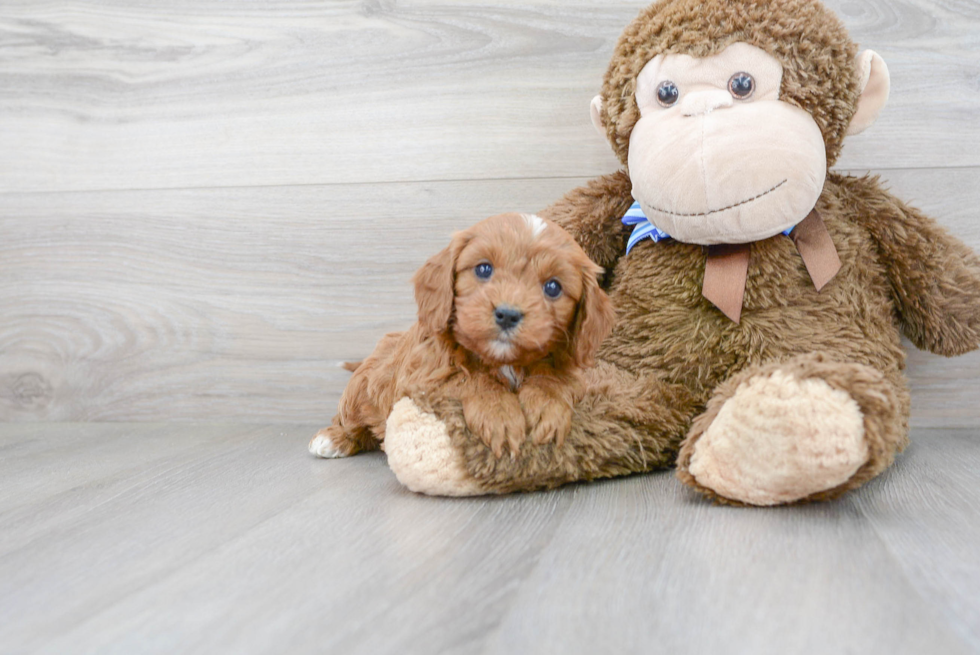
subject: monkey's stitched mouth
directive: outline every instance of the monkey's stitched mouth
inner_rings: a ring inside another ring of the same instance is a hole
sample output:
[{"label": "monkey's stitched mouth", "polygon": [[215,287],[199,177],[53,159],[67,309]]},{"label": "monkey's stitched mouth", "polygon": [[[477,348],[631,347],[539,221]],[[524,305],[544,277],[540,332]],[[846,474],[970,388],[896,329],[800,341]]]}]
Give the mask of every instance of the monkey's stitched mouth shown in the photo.
[{"label": "monkey's stitched mouth", "polygon": [[789,179],[784,179],[773,187],[753,197],[733,204],[725,207],[716,209],[701,213],[682,213],[665,210],[656,207],[650,206],[652,210],[665,214],[681,217],[704,217],[738,207],[750,203],[771,193],[779,188],[786,183]]}]

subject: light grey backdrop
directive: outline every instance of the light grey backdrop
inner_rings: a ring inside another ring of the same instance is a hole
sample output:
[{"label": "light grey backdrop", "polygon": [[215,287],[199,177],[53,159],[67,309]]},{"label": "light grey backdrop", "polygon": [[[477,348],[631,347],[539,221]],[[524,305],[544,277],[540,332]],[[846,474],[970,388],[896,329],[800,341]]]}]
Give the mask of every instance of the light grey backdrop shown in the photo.
[{"label": "light grey backdrop", "polygon": [[[701,501],[666,471],[540,493],[493,498],[439,499],[417,496],[400,487],[379,453],[326,462],[307,455],[307,439],[330,417],[347,375],[336,362],[365,355],[380,335],[412,321],[409,275],[458,228],[499,210],[538,210],[589,177],[616,169],[616,163],[589,123],[588,109],[617,36],[643,3],[460,2],[257,0],[0,0],[0,420],[33,422],[0,425],[0,651],[16,653],[599,653],[980,653],[980,482],[980,356],[946,360],[914,353],[909,366],[915,388],[913,444],[887,473],[837,502],[778,509],[723,508]],[[859,42],[880,52],[891,66],[895,95],[878,124],[846,146],[843,169],[873,172],[980,248],[980,4],[975,0],[832,0]]]},{"label": "light grey backdrop", "polygon": [[[539,210],[585,179],[617,169],[617,162],[589,124],[588,102],[597,91],[615,39],[644,2],[599,3],[492,0],[485,2],[228,2],[223,0],[64,2],[6,0],[0,8],[0,420],[214,420],[320,422],[329,419],[347,376],[336,363],[365,356],[383,332],[406,327],[414,318],[409,275],[457,229],[500,210]],[[897,193],[940,219],[975,248],[980,244],[980,4],[967,0],[832,0],[858,42],[881,53],[892,69],[893,98],[876,125],[847,144],[840,169],[880,173]],[[980,421],[980,355],[949,360],[913,352],[914,424],[975,427]]]}]

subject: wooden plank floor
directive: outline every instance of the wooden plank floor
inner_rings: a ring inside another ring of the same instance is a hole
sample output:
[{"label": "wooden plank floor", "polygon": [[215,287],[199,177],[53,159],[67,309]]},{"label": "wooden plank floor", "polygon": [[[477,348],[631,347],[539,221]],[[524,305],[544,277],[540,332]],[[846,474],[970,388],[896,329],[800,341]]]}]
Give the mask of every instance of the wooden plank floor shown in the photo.
[{"label": "wooden plank floor", "polygon": [[[4,129],[0,131],[0,191],[110,190],[585,176],[607,173],[617,165],[609,149],[589,125],[588,103],[599,87],[616,39],[647,1],[594,2],[541,0],[289,0],[180,0],[163,4],[141,0],[5,0],[0,15],[0,75]],[[873,130],[853,140],[839,164],[847,168],[980,166],[976,41],[980,12],[972,0],[828,0],[858,43],[883,55],[894,78],[892,99]]]},{"label": "wooden plank floor", "polygon": [[[0,297],[0,420],[107,421],[221,420],[305,422],[328,422],[349,375],[336,364],[365,357],[384,333],[409,327],[416,312],[409,278],[428,256],[445,246],[452,230],[498,212],[541,208],[587,178],[564,180],[515,180],[376,185],[368,201],[359,185],[209,190],[9,194],[0,201]],[[910,376],[914,392],[913,420],[924,426],[971,427],[980,423],[980,351],[950,360],[911,349]],[[980,188],[974,171],[914,171],[889,172],[887,179],[896,192],[959,226],[962,238],[980,251]],[[330,207],[329,220],[318,215],[322,207]],[[372,217],[367,230],[362,210]]]},{"label": "wooden plank floor", "polygon": [[[607,2],[536,0],[172,0],[2,0],[0,18],[0,421],[165,421],[322,422],[328,419],[347,378],[338,361],[363,358],[384,332],[405,328],[415,317],[408,278],[453,232],[497,212],[539,210],[589,178],[619,168],[608,146],[590,126],[588,103],[598,90],[616,39],[647,0]],[[857,42],[883,55],[893,76],[891,98],[874,127],[847,141],[839,168],[882,175],[892,188],[980,250],[980,39],[980,12],[973,0],[828,0]],[[980,352],[950,361],[914,352],[910,368],[916,425],[971,428],[980,424]]]},{"label": "wooden plank floor", "polygon": [[980,434],[975,430],[917,429],[911,446],[890,472],[840,502],[768,510],[718,507],[702,502],[666,472],[524,495],[456,500],[416,496],[400,487],[378,453],[329,462],[308,457],[304,444],[315,426],[126,424],[0,425],[0,653],[534,653],[980,653]]}]

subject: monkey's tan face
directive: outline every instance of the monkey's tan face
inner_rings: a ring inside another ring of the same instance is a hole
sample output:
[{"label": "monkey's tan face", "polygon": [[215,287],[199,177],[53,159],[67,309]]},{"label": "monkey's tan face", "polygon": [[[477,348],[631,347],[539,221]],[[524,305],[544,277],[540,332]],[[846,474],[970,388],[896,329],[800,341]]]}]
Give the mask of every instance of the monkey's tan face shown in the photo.
[{"label": "monkey's tan face", "polygon": [[637,79],[636,98],[641,117],[631,133],[628,160],[634,195],[650,221],[679,241],[698,244],[745,243],[773,236],[801,222],[815,205],[825,182],[827,162],[824,140],[817,125],[806,111],[778,99],[783,66],[763,50],[744,43],[733,44],[717,55],[700,59],[685,55],[659,55],[645,66]]}]

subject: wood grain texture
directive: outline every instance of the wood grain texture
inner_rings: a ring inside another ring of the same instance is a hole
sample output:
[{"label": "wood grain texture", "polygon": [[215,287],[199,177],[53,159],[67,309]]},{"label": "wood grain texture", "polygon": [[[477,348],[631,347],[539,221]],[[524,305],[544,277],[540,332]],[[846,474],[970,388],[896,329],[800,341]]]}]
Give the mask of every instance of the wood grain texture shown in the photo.
[{"label": "wood grain texture", "polygon": [[[588,102],[598,89],[616,38],[646,1],[608,4],[505,0],[453,2],[380,0],[261,2],[210,0],[161,3],[6,0],[0,20],[0,191],[137,189],[580,176],[603,174],[615,165],[609,149],[589,125]],[[962,0],[834,0],[827,3],[840,14],[857,41],[882,53],[893,75],[892,99],[877,125],[848,145],[840,165],[857,168],[980,166],[980,18],[975,3]]]},{"label": "wood grain texture", "polygon": [[[428,256],[445,246],[452,231],[499,211],[540,209],[584,179],[498,181],[136,192],[8,194],[0,224],[0,406],[0,420],[162,420],[327,421],[349,376],[337,366],[342,361],[364,358],[384,333],[404,329],[415,319],[410,277]],[[948,360],[916,351],[910,363],[916,425],[975,426],[980,418],[980,353]],[[980,224],[973,218],[980,199],[976,169],[889,172],[892,190],[936,216],[975,248],[980,248]]]},{"label": "wood grain texture", "polygon": [[451,233],[495,212],[543,205],[566,190],[568,181],[551,181],[275,188],[221,190],[9,196],[0,228],[0,310],[0,353],[0,415],[7,419],[84,420],[258,418],[270,414],[290,420],[319,421],[332,412],[348,374],[336,367],[341,360],[363,358],[383,333],[409,326],[415,311],[409,279],[429,255],[444,247]]},{"label": "wood grain texture", "polygon": [[[839,503],[758,511],[706,506],[665,473],[504,498],[454,500],[417,497],[398,486],[380,453],[329,463],[306,456],[305,441],[331,416],[347,376],[336,363],[365,356],[380,336],[414,320],[409,275],[457,229],[499,211],[540,209],[585,179],[617,168],[607,146],[591,129],[587,110],[621,29],[646,2],[310,0],[172,0],[5,0],[0,7],[0,422],[0,438],[0,652],[479,653],[515,652],[960,653],[980,651],[980,533],[976,528],[980,455],[980,353],[950,360],[912,352],[913,445],[885,475]],[[893,75],[892,99],[876,126],[847,143],[841,167],[883,172],[895,189],[980,249],[980,7],[971,0],[830,0],[858,42],[883,54]],[[166,421],[107,424],[86,421]]]},{"label": "wood grain texture", "polygon": [[[856,494],[850,499],[862,512],[876,532],[888,545],[889,555],[900,563],[908,581],[931,606],[949,618],[956,632],[980,649],[980,613],[975,606],[980,594],[980,557],[980,524],[976,521],[978,502],[977,495],[980,458],[975,431],[944,431],[924,434],[925,438],[914,443],[907,455],[899,459],[890,477],[876,482],[864,493]],[[896,479],[904,481],[895,486],[889,482]]]},{"label": "wood grain texture", "polygon": [[617,652],[728,653],[968,653],[980,650],[980,540],[974,512],[980,500],[980,434],[975,430],[916,430],[914,445],[887,474],[840,502],[776,509],[717,508],[696,498],[668,473],[566,487],[555,492],[457,500],[420,497],[401,489],[378,453],[334,461],[314,460],[304,450],[314,425],[49,424],[0,426],[0,621],[0,651],[18,653],[412,653]]}]

